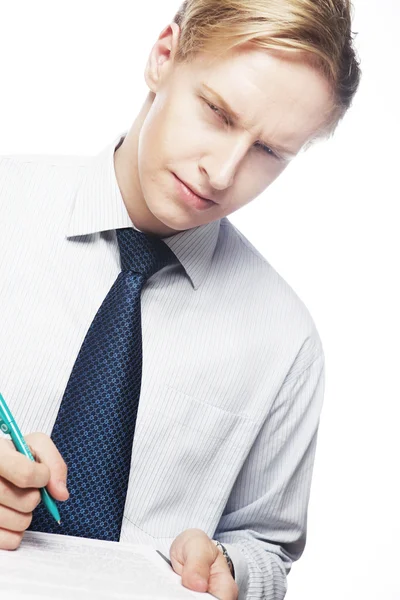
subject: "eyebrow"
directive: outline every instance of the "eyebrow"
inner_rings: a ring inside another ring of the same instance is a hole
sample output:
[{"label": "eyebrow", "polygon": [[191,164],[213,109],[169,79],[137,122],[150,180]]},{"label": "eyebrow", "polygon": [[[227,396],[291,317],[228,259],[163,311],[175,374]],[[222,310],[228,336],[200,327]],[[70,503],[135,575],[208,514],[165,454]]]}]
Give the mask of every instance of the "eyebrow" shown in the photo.
[{"label": "eyebrow", "polygon": [[[204,83],[202,83],[201,87],[215,98],[218,104],[230,118],[230,119],[234,124],[244,126],[241,122],[240,116],[236,113],[224,98],[217,92]],[[298,153],[298,152],[286,147],[275,144],[271,144],[265,141],[259,140],[264,144],[271,148],[272,150],[276,150],[279,154],[284,155],[288,158],[294,158]]]}]

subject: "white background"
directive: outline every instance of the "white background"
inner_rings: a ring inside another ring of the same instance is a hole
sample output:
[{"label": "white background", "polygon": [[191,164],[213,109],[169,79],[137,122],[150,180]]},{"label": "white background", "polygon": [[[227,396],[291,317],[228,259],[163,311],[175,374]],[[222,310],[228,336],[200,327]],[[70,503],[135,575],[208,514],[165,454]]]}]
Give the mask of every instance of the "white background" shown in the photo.
[{"label": "white background", "polygon": [[[398,383],[400,326],[398,188],[399,165],[399,34],[400,8],[397,0],[355,0],[354,30],[359,32],[357,39],[364,76],[354,106],[332,140],[304,154],[264,195],[230,218],[292,286],[311,311],[323,341],[327,362],[327,383],[310,504],[307,551],[290,573],[287,600],[400,600],[399,551],[399,390]],[[1,68],[0,153],[97,154],[132,122],[147,92],[142,75],[147,55],[160,30],[169,22],[180,2],[173,0],[138,2],[131,0],[12,0],[0,2],[0,62]]]}]

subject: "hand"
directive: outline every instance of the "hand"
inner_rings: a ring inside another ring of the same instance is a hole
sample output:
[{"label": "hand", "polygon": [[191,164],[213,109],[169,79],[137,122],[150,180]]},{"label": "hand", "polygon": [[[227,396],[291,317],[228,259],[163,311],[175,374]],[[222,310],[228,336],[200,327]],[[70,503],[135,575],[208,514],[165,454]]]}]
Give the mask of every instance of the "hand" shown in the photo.
[{"label": "hand", "polygon": [[182,576],[182,584],[193,591],[204,592],[209,592],[221,600],[238,600],[238,587],[232,576],[226,559],[211,539],[202,531],[198,529],[188,529],[179,535],[172,544],[170,551],[170,557],[174,571]]},{"label": "hand", "polygon": [[32,461],[17,451],[11,441],[4,439],[0,439],[0,549],[13,550],[19,546],[25,531],[31,523],[33,509],[42,501],[38,488],[47,486],[49,493],[57,500],[64,501],[70,496],[66,486],[67,467],[60,454],[52,441],[47,435],[40,433],[35,433],[26,436],[25,438],[37,462]]}]

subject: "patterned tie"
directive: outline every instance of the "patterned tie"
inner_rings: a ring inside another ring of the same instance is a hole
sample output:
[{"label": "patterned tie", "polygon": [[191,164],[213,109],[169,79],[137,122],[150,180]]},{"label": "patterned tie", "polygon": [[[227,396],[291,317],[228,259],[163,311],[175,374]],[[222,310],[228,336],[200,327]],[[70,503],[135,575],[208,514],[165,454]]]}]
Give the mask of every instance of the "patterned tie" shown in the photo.
[{"label": "patterned tie", "polygon": [[71,498],[60,506],[61,526],[55,523],[42,504],[35,510],[30,528],[31,530],[115,541],[119,541],[129,476],[133,438],[141,386],[142,360],[141,315],[140,298],[143,285],[150,276],[174,259],[171,250],[158,238],[128,228],[117,230],[122,270],[94,318],[84,340],[67,385],[51,436],[68,466],[68,487]]}]

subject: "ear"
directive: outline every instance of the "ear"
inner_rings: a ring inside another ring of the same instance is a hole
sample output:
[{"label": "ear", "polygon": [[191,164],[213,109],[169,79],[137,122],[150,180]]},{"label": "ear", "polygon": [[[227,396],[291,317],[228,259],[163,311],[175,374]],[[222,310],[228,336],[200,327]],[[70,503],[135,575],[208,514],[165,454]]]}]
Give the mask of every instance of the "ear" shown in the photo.
[{"label": "ear", "polygon": [[171,23],[161,32],[157,41],[152,49],[147,62],[145,70],[145,80],[150,90],[156,93],[159,87],[160,83],[172,66],[174,57],[178,44],[180,29],[176,23]]}]

